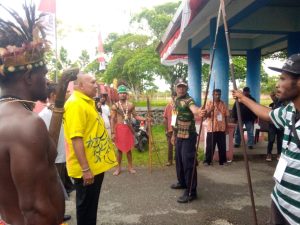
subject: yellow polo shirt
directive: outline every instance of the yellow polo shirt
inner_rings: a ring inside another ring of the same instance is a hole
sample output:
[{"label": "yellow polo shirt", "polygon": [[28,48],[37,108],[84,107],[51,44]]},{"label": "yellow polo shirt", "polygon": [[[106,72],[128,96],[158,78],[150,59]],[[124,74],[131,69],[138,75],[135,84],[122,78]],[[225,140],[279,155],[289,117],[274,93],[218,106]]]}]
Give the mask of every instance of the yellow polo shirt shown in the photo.
[{"label": "yellow polo shirt", "polygon": [[84,142],[85,154],[91,170],[94,175],[102,173],[117,165],[113,144],[105,128],[104,122],[96,109],[94,100],[80,92],[74,91],[65,104],[64,123],[64,129],[67,146],[66,158],[68,174],[70,177],[77,178],[82,178],[82,170],[75,154],[71,139],[77,137],[82,137]]}]

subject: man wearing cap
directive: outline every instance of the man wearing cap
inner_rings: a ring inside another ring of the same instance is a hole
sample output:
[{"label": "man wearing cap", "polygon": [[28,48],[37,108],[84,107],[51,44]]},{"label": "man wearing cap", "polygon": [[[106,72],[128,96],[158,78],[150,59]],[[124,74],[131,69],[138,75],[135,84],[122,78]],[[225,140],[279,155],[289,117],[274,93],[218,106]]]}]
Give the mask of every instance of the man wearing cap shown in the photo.
[{"label": "man wearing cap", "polygon": [[[22,225],[26,224],[37,225],[57,225],[63,222],[64,210],[64,196],[55,167],[56,149],[53,141],[49,135],[46,125],[40,117],[32,111],[35,101],[47,99],[47,86],[45,77],[48,71],[44,59],[44,55],[47,49],[46,42],[38,31],[33,32],[33,28],[41,25],[40,17],[36,16],[35,6],[26,2],[23,6],[26,13],[26,18],[22,18],[13,9],[9,9],[14,18],[1,19],[0,28],[0,86],[1,90],[0,105],[0,207],[0,224]],[[6,14],[8,10],[1,10],[4,8],[0,3],[1,15]]]},{"label": "man wearing cap", "polygon": [[264,120],[273,122],[276,127],[284,129],[284,136],[282,146],[282,152],[274,174],[275,186],[271,195],[272,199],[271,208],[271,215],[270,224],[274,225],[277,224],[288,224],[295,225],[300,224],[300,174],[299,170],[300,166],[300,122],[299,118],[300,106],[300,54],[294,54],[288,58],[282,68],[269,67],[271,69],[282,73],[281,74],[277,86],[277,90],[276,94],[280,101],[288,101],[289,103],[285,106],[280,107],[273,110],[258,104],[244,95],[238,90],[233,91],[233,97],[238,99],[238,101],[244,104],[248,107],[260,118]]},{"label": "man wearing cap", "polygon": [[127,100],[128,96],[128,88],[124,85],[120,85],[118,88],[118,93],[119,101],[112,105],[111,110],[111,117],[112,137],[118,149],[118,154],[117,158],[118,162],[118,166],[116,170],[112,175],[118,176],[121,172],[121,168],[122,154],[126,152],[128,163],[128,172],[135,175],[136,171],[133,167],[132,160],[132,155],[131,151],[134,146],[134,131],[131,122],[132,118],[135,118],[136,120],[145,121],[145,118],[141,117],[136,114],[135,107],[132,103]]},{"label": "man wearing cap", "polygon": [[180,78],[175,81],[175,89],[177,96],[175,103],[175,109],[176,113],[172,120],[172,126],[174,126],[173,139],[175,142],[175,157],[176,163],[177,183],[171,185],[171,189],[184,189],[183,195],[178,198],[177,202],[182,203],[186,203],[193,200],[197,198],[197,171],[194,165],[196,154],[196,144],[197,136],[195,124],[195,116],[201,116],[203,117],[206,113],[206,111],[199,108],[195,105],[193,98],[190,97],[187,92],[188,88],[187,82],[184,79]]},{"label": "man wearing cap", "polygon": [[79,73],[75,82],[76,85],[72,94],[65,103],[64,126],[65,138],[68,146],[67,159],[67,165],[68,175],[73,178],[76,191],[76,209],[77,225],[96,225],[97,221],[97,212],[100,193],[105,171],[106,171],[117,165],[115,156],[113,143],[109,137],[102,118],[97,111],[94,99],[97,89],[97,85],[95,76],[91,74]]},{"label": "man wearing cap", "polygon": [[[253,149],[254,141],[254,123],[257,117],[256,116],[248,107],[241,103],[240,105],[240,109],[242,118],[242,125],[245,125],[247,133],[247,145],[249,149]],[[241,136],[238,125],[237,125],[235,129],[234,138],[234,147],[240,147],[241,140]],[[250,88],[248,87],[244,87],[243,90],[243,94],[252,100],[255,101],[255,100],[250,94]],[[232,111],[232,116],[237,122],[237,114],[236,103],[234,103]]]}]

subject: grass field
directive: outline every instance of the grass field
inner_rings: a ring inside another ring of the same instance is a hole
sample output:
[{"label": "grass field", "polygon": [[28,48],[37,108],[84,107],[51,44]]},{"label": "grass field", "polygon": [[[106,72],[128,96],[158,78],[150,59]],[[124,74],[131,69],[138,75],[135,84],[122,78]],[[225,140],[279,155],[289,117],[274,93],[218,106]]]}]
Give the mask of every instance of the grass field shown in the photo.
[{"label": "grass field", "polygon": [[[165,107],[167,105],[168,101],[169,100],[163,99],[161,100],[150,100],[151,104],[151,107]],[[142,101],[134,102],[134,105],[137,107],[146,107],[147,105],[147,101],[145,100],[140,100]]]},{"label": "grass field", "polygon": [[[168,155],[167,148],[167,142],[165,134],[163,125],[154,125],[152,128],[153,139],[154,141],[152,151],[152,161],[151,165],[154,167],[160,166],[164,166],[166,164]],[[133,160],[134,166],[142,166],[146,167],[149,166],[149,158],[150,158],[148,149],[144,152],[139,152],[136,148],[133,151]],[[151,100],[151,107],[163,107],[167,105],[168,100]],[[267,97],[268,98],[262,98],[260,102],[263,105],[267,106],[271,103],[271,99]],[[198,149],[198,160],[202,161],[204,157],[203,149]],[[139,107],[146,107],[146,101],[135,102],[135,105]],[[127,166],[127,159],[125,155],[123,155],[122,166]],[[231,99],[229,101],[229,109],[231,109],[235,100]],[[175,156],[175,149],[174,154]]]},{"label": "grass field", "polygon": [[[167,141],[164,130],[164,126],[162,125],[156,125],[152,127],[153,141],[154,139],[154,141],[152,153],[152,167],[157,167],[164,166],[167,162],[168,153],[167,150]],[[149,162],[149,158],[150,158],[148,149],[144,152],[140,152],[136,149],[134,149],[132,153],[133,153],[133,162],[134,166],[138,166],[147,167],[150,165]],[[203,149],[199,149],[198,154],[198,158],[199,160],[203,160]],[[122,164],[123,167],[127,166],[127,159],[125,155],[123,155]],[[175,149],[173,155],[175,156]]]},{"label": "grass field", "polygon": [[[167,105],[168,101],[169,100],[165,100],[161,99],[163,100],[150,100],[151,102],[151,107],[165,107]],[[265,106],[267,106],[272,102],[270,98],[261,98],[260,103],[261,104]],[[145,101],[137,101],[139,102],[134,102],[135,106],[138,107],[145,107],[147,106],[147,102]],[[233,99],[229,99],[229,108],[231,109],[233,107],[234,101]],[[202,104],[204,101],[204,99],[202,99]]]}]

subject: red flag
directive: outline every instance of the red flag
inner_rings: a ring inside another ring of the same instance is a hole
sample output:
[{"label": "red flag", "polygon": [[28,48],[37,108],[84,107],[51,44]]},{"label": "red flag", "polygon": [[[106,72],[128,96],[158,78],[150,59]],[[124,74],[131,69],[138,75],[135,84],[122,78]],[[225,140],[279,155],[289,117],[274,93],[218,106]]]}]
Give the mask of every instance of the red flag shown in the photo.
[{"label": "red flag", "polygon": [[105,65],[104,50],[103,46],[101,33],[99,31],[98,40],[98,58],[99,66],[99,70],[105,70]]},{"label": "red flag", "polygon": [[56,12],[56,0],[41,0],[40,3],[38,10],[42,12],[55,14]]}]

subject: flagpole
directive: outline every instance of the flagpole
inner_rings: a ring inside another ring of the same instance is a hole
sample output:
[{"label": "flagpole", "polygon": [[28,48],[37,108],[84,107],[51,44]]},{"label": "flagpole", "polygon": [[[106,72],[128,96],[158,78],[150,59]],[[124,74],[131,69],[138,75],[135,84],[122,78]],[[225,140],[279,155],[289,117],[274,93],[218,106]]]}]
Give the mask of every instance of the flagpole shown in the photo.
[{"label": "flagpole", "polygon": [[[58,58],[57,39],[57,27],[56,8],[56,0],[40,0],[39,9],[40,12],[46,13],[50,16],[48,16],[48,20],[51,19],[51,24],[54,23],[54,32],[55,50],[55,81],[57,84],[58,80],[58,71],[57,73],[58,65]],[[54,19],[53,17],[54,15]],[[50,22],[49,20],[48,22]],[[52,39],[51,40],[52,42]]]},{"label": "flagpole", "polygon": [[55,64],[55,82],[58,83],[58,78],[57,74],[58,66],[58,52],[57,45],[58,47],[57,42],[57,23],[56,10],[54,16],[55,28],[55,32],[54,30],[55,34],[55,59],[56,57]]}]

